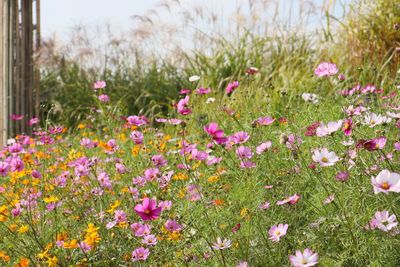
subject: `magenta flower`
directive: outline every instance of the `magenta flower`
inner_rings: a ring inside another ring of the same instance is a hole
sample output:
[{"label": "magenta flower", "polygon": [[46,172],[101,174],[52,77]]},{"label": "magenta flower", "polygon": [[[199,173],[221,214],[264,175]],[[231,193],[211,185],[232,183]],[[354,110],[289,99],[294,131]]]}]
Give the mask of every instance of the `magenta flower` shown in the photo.
[{"label": "magenta flower", "polygon": [[157,203],[155,199],[150,199],[146,197],[145,199],[144,197],[142,204],[137,204],[134,209],[137,214],[145,221],[149,220],[153,220],[157,219],[160,215],[162,209],[161,207],[157,207]]},{"label": "magenta flower", "polygon": [[239,87],[239,83],[238,81],[234,81],[234,82],[228,84],[226,88],[226,92],[228,95],[228,96],[232,94],[235,89]]},{"label": "magenta flower", "polygon": [[350,136],[352,133],[353,123],[352,118],[349,118],[344,121],[343,128],[342,127],[343,132],[346,136]]},{"label": "magenta flower", "polygon": [[102,80],[98,80],[100,81],[96,81],[93,85],[93,88],[96,89],[102,89],[106,87],[106,82]]},{"label": "magenta flower", "polygon": [[303,251],[305,252],[301,252],[300,250],[296,250],[296,251],[295,255],[293,255],[289,256],[290,263],[295,267],[306,267],[315,266],[318,262],[318,254],[307,248]]},{"label": "magenta flower", "polygon": [[11,120],[18,121],[23,119],[24,117],[24,115],[12,114],[11,116]]},{"label": "magenta flower", "polygon": [[374,193],[377,194],[381,192],[388,194],[388,192],[400,192],[400,174],[396,173],[390,171],[385,169],[380,172],[375,178],[373,176],[371,179],[371,184],[373,185],[374,189]]},{"label": "magenta flower", "polygon": [[211,89],[209,88],[205,88],[201,87],[195,90],[196,95],[197,94],[202,95],[207,94],[211,92]]},{"label": "magenta flower", "polygon": [[281,239],[280,238],[286,235],[288,227],[288,224],[278,224],[280,225],[275,225],[270,228],[268,232],[268,233],[270,237],[269,239],[273,241],[273,242],[277,242]]},{"label": "magenta flower", "polygon": [[222,144],[226,143],[228,139],[224,136],[224,132],[220,129],[218,128],[218,124],[214,122],[212,122],[208,125],[204,126],[204,131],[206,131],[211,137],[212,135],[213,140],[217,142],[218,144]]},{"label": "magenta flower", "polygon": [[136,262],[137,261],[143,261],[147,259],[150,254],[149,249],[142,247],[138,247],[140,248],[136,248],[132,253],[132,261]]},{"label": "magenta flower", "polygon": [[177,109],[178,113],[182,114],[183,115],[187,115],[192,113],[192,111],[189,107],[188,109],[189,100],[190,100],[189,96],[184,97],[186,98],[180,100],[177,105]]},{"label": "magenta flower", "polygon": [[360,141],[357,145],[357,147],[362,147],[367,150],[370,151],[379,150],[383,149],[386,144],[387,139],[383,136],[379,137],[365,141]]},{"label": "magenta flower", "polygon": [[240,163],[240,167],[243,168],[254,168],[256,167],[256,163],[255,163],[251,161],[243,161]]},{"label": "magenta flower", "polygon": [[323,62],[318,65],[318,67],[314,70],[314,74],[318,77],[332,76],[338,73],[338,69],[335,63]]},{"label": "magenta flower", "polygon": [[39,119],[35,117],[33,118],[31,118],[28,123],[30,127],[31,126],[34,125],[38,123],[39,123]]}]

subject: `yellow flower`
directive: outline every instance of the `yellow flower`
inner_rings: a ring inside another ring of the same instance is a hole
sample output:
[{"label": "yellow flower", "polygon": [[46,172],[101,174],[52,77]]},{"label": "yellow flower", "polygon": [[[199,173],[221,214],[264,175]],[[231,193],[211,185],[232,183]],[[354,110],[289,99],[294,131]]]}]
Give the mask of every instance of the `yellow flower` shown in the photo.
[{"label": "yellow flower", "polygon": [[115,209],[120,206],[121,202],[119,200],[115,200],[115,201],[114,203],[110,205],[110,209],[106,211],[109,213],[114,213]]},{"label": "yellow flower", "polygon": [[64,242],[64,248],[71,249],[79,248],[78,247],[78,243],[76,239],[74,239],[69,242]]},{"label": "yellow flower", "polygon": [[52,203],[60,201],[58,200],[60,199],[54,196],[49,196],[51,197],[47,197],[43,199],[46,204],[48,203]]},{"label": "yellow flower", "polygon": [[46,248],[46,250],[42,252],[37,254],[36,257],[37,259],[42,260],[50,257],[50,254],[48,254],[48,250]]},{"label": "yellow flower", "polygon": [[141,147],[136,145],[132,148],[131,152],[134,157],[135,157],[139,154],[140,148]]},{"label": "yellow flower", "polygon": [[177,173],[177,174],[172,176],[172,179],[175,180],[187,180],[188,178],[188,176],[183,173]]},{"label": "yellow flower", "polygon": [[18,231],[18,233],[22,234],[28,231],[29,229],[30,228],[26,225],[24,225],[20,227]]},{"label": "yellow flower", "polygon": [[219,176],[217,175],[213,175],[215,176],[210,176],[207,180],[208,182],[213,183],[217,182],[219,180]]},{"label": "yellow flower", "polygon": [[6,252],[2,251],[0,251],[0,259],[4,261],[9,261],[10,260],[10,256],[7,255]]},{"label": "yellow flower", "polygon": [[50,258],[49,257],[47,262],[48,266],[49,267],[56,267],[58,262],[58,260],[56,256],[54,256]]},{"label": "yellow flower", "polygon": [[87,126],[86,125],[81,123],[82,124],[80,124],[76,127],[79,129],[83,129]]}]

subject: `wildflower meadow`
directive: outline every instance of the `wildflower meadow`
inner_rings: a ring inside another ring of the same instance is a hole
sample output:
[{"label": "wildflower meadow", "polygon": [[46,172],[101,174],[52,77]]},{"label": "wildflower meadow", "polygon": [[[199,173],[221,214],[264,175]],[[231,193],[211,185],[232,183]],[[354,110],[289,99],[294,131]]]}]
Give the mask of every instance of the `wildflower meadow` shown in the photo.
[{"label": "wildflower meadow", "polygon": [[[400,70],[398,62],[376,59],[345,56],[347,45],[342,41],[331,45],[341,55],[324,48],[302,48],[301,40],[295,39],[299,47],[270,46],[276,53],[259,62],[243,60],[243,64],[233,64],[235,72],[225,77],[219,62],[176,73],[183,81],[171,97],[165,97],[163,112],[145,115],[139,110],[131,115],[122,106],[115,83],[101,76],[80,89],[88,100],[84,116],[71,120],[51,122],[51,112],[27,120],[33,131],[32,135],[19,134],[9,139],[0,152],[0,266],[289,266],[400,266],[400,115]],[[395,35],[400,39],[400,30],[388,25]],[[398,58],[399,53],[393,50],[393,58]],[[243,52],[243,56],[250,56],[251,52]],[[23,120],[15,114],[13,120]]]}]

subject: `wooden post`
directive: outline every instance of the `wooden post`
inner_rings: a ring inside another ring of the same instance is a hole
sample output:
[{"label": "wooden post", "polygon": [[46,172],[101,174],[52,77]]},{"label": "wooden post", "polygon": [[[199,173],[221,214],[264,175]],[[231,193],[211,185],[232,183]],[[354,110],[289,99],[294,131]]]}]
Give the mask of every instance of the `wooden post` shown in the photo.
[{"label": "wooden post", "polygon": [[8,128],[8,66],[8,30],[9,32],[8,22],[9,14],[8,4],[9,4],[7,0],[0,0],[0,63],[0,142],[0,146],[4,145],[6,144]]}]

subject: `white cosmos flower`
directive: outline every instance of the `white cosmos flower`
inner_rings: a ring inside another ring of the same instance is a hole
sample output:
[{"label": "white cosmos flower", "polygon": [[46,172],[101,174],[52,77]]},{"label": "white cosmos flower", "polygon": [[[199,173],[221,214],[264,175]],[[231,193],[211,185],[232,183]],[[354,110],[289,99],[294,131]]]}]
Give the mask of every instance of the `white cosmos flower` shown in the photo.
[{"label": "white cosmos flower", "polygon": [[309,93],[303,93],[302,96],[303,100],[307,102],[312,102],[310,103],[317,104],[319,101],[319,96],[315,94]]},{"label": "white cosmos flower", "polygon": [[192,82],[194,82],[200,80],[200,76],[194,75],[190,77],[189,76],[189,81]]},{"label": "white cosmos flower", "polygon": [[314,162],[318,163],[323,167],[330,166],[334,165],[338,160],[339,162],[339,157],[334,153],[336,152],[329,152],[327,148],[323,148],[320,150],[315,150],[313,153],[312,158]]},{"label": "white cosmos flower", "polygon": [[316,130],[316,135],[320,137],[321,137],[332,134],[333,133],[337,131],[341,128],[343,121],[341,120],[338,121],[328,122],[328,124],[321,124]]},{"label": "white cosmos flower", "polygon": [[374,189],[374,193],[377,194],[381,192],[388,194],[388,192],[400,192],[400,174],[392,172],[388,170],[384,169],[375,177],[371,177],[371,184],[373,185]]}]

